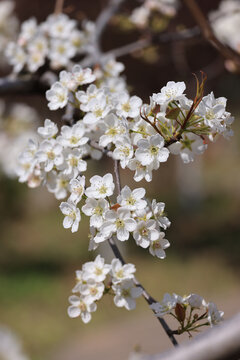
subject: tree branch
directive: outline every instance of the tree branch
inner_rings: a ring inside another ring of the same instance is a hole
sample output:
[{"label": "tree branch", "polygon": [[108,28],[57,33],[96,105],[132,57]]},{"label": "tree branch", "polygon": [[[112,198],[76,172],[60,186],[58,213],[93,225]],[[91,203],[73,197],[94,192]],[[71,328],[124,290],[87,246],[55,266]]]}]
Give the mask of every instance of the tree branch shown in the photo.
[{"label": "tree branch", "polygon": [[45,73],[40,77],[32,75],[27,76],[19,78],[14,77],[8,77],[0,78],[0,95],[18,94],[45,94],[46,90],[56,81],[56,75],[49,71]]},{"label": "tree branch", "polygon": [[195,0],[182,0],[191,13],[193,17],[194,17],[196,22],[199,26],[203,35],[207,41],[221,53],[224,58],[232,60],[239,68],[240,66],[240,55],[232,49],[226,46],[217,39],[207,19],[206,18],[198,5]]},{"label": "tree branch", "polygon": [[124,0],[109,0],[108,6],[105,7],[102,11],[98,17],[96,21],[96,42],[99,42],[100,39],[104,30],[112,16],[115,14],[121,4]]}]

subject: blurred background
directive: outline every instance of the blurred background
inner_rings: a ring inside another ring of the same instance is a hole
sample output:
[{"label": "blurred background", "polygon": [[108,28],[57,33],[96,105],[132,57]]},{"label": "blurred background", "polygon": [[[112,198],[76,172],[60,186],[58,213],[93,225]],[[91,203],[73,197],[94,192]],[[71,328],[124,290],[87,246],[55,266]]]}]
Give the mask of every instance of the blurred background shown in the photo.
[{"label": "blurred background", "polygon": [[[215,301],[227,318],[239,311],[240,285],[239,281],[240,195],[240,136],[239,113],[240,75],[228,72],[225,68],[223,59],[201,36],[182,42],[163,43],[130,56],[119,58],[126,66],[124,74],[132,92],[147,101],[152,92],[157,92],[170,80],[186,82],[188,96],[194,97],[195,81],[192,73],[199,74],[200,69],[205,71],[208,77],[204,94],[213,91],[216,97],[225,96],[228,100],[227,108],[236,118],[233,128],[235,135],[230,141],[219,138],[216,143],[211,143],[203,156],[196,157],[196,162],[185,166],[179,158],[173,156],[154,173],[153,182],[148,184],[144,181],[138,184],[134,183],[131,172],[121,171],[123,185],[127,184],[131,187],[145,186],[149,197],[165,202],[167,214],[172,224],[166,235],[171,244],[164,261],[155,258],[129,241],[125,256],[128,261],[136,264],[138,278],[153,296],[160,300],[165,292],[175,292],[182,295],[194,292],[201,295],[208,301]],[[74,284],[74,272],[97,254],[88,252],[88,219],[83,219],[78,232],[74,234],[62,227],[62,215],[58,208],[59,203],[45,188],[29,189],[7,174],[2,164],[0,180],[0,324],[8,327],[21,338],[26,353],[34,360],[74,360],[81,359],[85,360],[102,359],[127,359],[128,354],[136,347],[147,353],[157,353],[172,346],[143,300],[139,300],[136,311],[130,312],[115,307],[110,297],[102,300],[90,324],[84,326],[80,319],[70,319],[67,315],[68,297]],[[61,112],[49,112],[45,97],[20,95],[2,96],[12,119],[13,103],[29,104],[33,109],[30,116],[33,123],[42,124],[46,117],[56,121],[60,120]],[[122,18],[115,18],[106,30],[103,40],[103,49],[108,50],[138,39],[138,32],[127,25]],[[33,16],[40,22],[53,12],[55,1],[17,0],[15,4],[16,13],[21,22]],[[72,18],[94,20],[108,1],[102,0],[65,0],[65,10]],[[173,31],[177,28],[195,26],[194,21],[185,8],[181,7],[176,17],[170,21],[165,31]],[[103,162],[90,161],[88,176],[112,172],[111,162],[104,158]],[[198,2],[205,13],[217,8],[220,2],[203,0]],[[126,14],[137,2],[124,2],[121,11]],[[1,143],[1,158],[7,159],[8,149]],[[6,66],[2,71],[2,77],[11,71]],[[30,137],[30,133],[26,130],[25,136]]]}]

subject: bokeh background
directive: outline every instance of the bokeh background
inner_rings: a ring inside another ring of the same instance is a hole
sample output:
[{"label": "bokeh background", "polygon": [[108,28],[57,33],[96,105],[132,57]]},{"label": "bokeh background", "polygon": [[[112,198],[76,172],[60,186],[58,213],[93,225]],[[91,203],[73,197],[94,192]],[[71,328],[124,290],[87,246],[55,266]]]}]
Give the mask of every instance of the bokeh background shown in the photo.
[{"label": "bokeh background", "polygon": [[[172,225],[165,235],[171,244],[165,260],[154,259],[146,250],[140,249],[130,242],[124,252],[128,261],[137,264],[137,276],[153,296],[160,300],[165,292],[175,292],[183,295],[192,292],[199,293],[208,300],[215,301],[227,319],[239,310],[240,286],[239,282],[240,194],[240,136],[239,129],[240,75],[226,72],[222,57],[200,36],[185,42],[174,42],[160,45],[130,56],[125,56],[120,59],[126,66],[125,75],[133,93],[147,100],[152,93],[156,92],[170,80],[187,82],[187,95],[194,96],[195,81],[192,72],[199,74],[199,70],[204,70],[208,76],[205,93],[213,90],[216,97],[225,96],[228,100],[228,109],[237,117],[233,126],[235,134],[231,140],[219,139],[215,144],[211,143],[203,156],[197,157],[195,162],[189,165],[182,164],[180,159],[174,156],[155,173],[151,184],[133,182],[131,172],[121,171],[123,185],[146,187],[149,196],[166,203],[166,210]],[[159,352],[172,346],[143,300],[139,300],[136,312],[115,308],[111,298],[102,299],[90,324],[84,326],[80,319],[70,319],[67,315],[68,297],[74,284],[74,273],[85,262],[96,256],[96,253],[88,253],[88,221],[82,220],[78,233],[74,234],[62,228],[62,215],[58,209],[58,202],[44,187],[32,190],[1,173],[0,182],[0,324],[8,326],[21,338],[26,352],[32,360],[70,360],[117,359],[127,359],[129,353],[136,347],[147,353]],[[34,16],[41,22],[54,10],[55,1],[16,0],[16,13],[21,21]],[[89,18],[93,21],[108,1],[102,0],[65,0],[66,12],[77,19]],[[10,108],[15,101],[30,104],[37,112],[41,123],[46,117],[58,121],[61,113],[48,111],[46,99],[35,95],[20,95],[2,96]],[[115,20],[106,30],[103,40],[103,48],[108,50],[135,40],[139,33],[135,30],[120,30]],[[173,31],[180,26],[194,27],[194,22],[185,8],[181,8],[177,17],[171,21],[167,31]],[[107,159],[100,163],[94,162],[89,163],[89,177],[93,174],[103,174],[112,170],[112,163]],[[219,1],[201,0],[200,4],[205,13],[218,7]],[[134,5],[134,1],[124,3],[122,9],[125,13]],[[110,257],[110,252],[104,247],[102,251]],[[7,74],[10,70],[6,68],[1,75]]]}]

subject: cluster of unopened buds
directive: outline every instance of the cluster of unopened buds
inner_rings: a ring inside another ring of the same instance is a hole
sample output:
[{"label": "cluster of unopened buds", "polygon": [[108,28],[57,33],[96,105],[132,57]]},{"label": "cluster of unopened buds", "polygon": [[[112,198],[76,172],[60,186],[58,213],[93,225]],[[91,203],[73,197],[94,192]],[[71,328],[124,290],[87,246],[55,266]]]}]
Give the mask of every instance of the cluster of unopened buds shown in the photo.
[{"label": "cluster of unopened buds", "polygon": [[[84,69],[76,64],[71,71],[60,71],[59,79],[46,94],[50,110],[66,108],[66,114],[62,117],[65,122],[59,131],[58,126],[49,119],[45,120],[44,126],[38,128],[39,141],[29,141],[28,146],[20,156],[18,172],[20,182],[26,182],[33,187],[43,184],[60,200],[64,200],[60,205],[60,210],[64,215],[63,226],[77,233],[82,214],[90,217],[90,239],[89,250],[94,250],[104,241],[124,242],[133,237],[137,245],[143,248],[148,248],[151,254],[161,259],[166,258],[165,250],[170,245],[163,231],[171,225],[164,212],[165,204],[154,199],[151,201],[146,198],[146,191],[142,186],[132,190],[126,185],[121,190],[118,178],[114,184],[112,173],[108,173],[103,176],[95,175],[88,179],[82,174],[87,170],[87,160],[92,159],[99,160],[104,154],[113,159],[116,164],[134,171],[134,181],[152,181],[152,171],[158,169],[161,163],[167,161],[171,153],[180,155],[185,164],[194,160],[194,155],[203,153],[207,146],[207,141],[214,141],[219,134],[228,137],[232,135],[231,125],[234,119],[226,110],[226,98],[214,98],[213,93],[203,97],[205,77],[200,83],[197,79],[197,91],[194,100],[188,99],[184,93],[186,87],[184,83],[170,81],[161,90],[150,97],[150,104],[144,104],[139,97],[129,95],[124,81],[119,75],[124,66],[113,59],[106,59],[105,63],[93,71],[89,68]],[[81,316],[84,322],[91,320],[91,312],[96,311],[96,303],[105,292],[113,293],[115,305],[131,309],[135,307],[135,300],[142,292],[141,286],[135,286],[134,277],[135,267],[131,264],[124,265],[120,260],[114,259],[110,265],[104,263],[104,259],[99,256],[94,261],[83,265],[82,271],[77,271],[77,284],[72,291],[80,294],[70,297],[69,316],[74,317]],[[169,313],[178,318],[181,327],[179,333],[185,331],[189,332],[199,328],[199,320],[206,320],[205,324],[215,324],[223,316],[212,303],[207,304],[202,298],[195,295],[184,297],[165,295],[163,302],[151,304],[158,317]],[[203,310],[202,316],[195,313],[198,309]]]},{"label": "cluster of unopened buds", "polygon": [[66,14],[51,14],[46,20],[46,21],[38,25],[36,19],[32,18],[22,23],[19,36],[16,42],[13,41],[8,44],[6,51],[6,56],[9,62],[14,68],[14,72],[18,73],[22,71],[36,72],[41,67],[49,60],[51,69],[60,69],[67,66],[70,60],[77,55],[81,54],[92,46],[92,40],[95,35],[95,24],[89,21],[83,22],[81,31],[77,27],[77,21],[69,18]]}]

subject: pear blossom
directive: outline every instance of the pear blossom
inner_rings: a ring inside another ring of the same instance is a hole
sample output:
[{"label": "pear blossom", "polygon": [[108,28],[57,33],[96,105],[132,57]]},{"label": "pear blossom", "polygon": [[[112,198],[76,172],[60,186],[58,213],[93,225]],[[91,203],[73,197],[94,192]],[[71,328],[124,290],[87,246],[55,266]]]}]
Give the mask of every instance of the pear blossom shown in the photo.
[{"label": "pear blossom", "polygon": [[121,190],[121,194],[117,197],[117,202],[122,206],[132,211],[144,209],[147,205],[147,204],[146,200],[142,200],[145,195],[146,191],[144,188],[138,188],[131,191],[131,190],[127,185]]},{"label": "pear blossom", "polygon": [[81,105],[80,108],[83,109],[89,108],[89,112],[84,116],[83,121],[86,124],[96,124],[100,119],[105,118],[111,109],[111,106],[107,104],[107,102],[105,94],[101,92],[100,92],[95,96],[97,97],[92,98],[86,106]]},{"label": "pear blossom", "polygon": [[81,149],[73,148],[75,149],[66,149],[64,153],[65,161],[63,165],[60,169],[63,170],[64,174],[70,175],[74,178],[78,176],[82,172],[86,171],[87,167],[87,162],[82,159],[83,154]]},{"label": "pear blossom", "polygon": [[134,178],[135,181],[138,182],[144,179],[148,182],[151,182],[152,180],[152,176],[153,166],[152,164],[144,166],[143,167],[142,163],[135,158],[134,158],[130,160],[127,166],[130,170],[135,171]]},{"label": "pear blossom", "polygon": [[79,297],[75,295],[73,295],[69,297],[69,301],[71,305],[71,306],[68,307],[68,313],[69,317],[74,318],[80,316],[82,320],[84,323],[88,323],[91,319],[91,313],[95,311],[96,311],[97,307],[96,303],[87,302],[85,298],[81,296]]},{"label": "pear blossom", "polygon": [[87,84],[93,82],[96,78],[91,69],[90,68],[86,68],[84,69],[79,65],[74,65],[73,69],[72,70],[72,77],[75,82],[76,86],[76,88],[80,85]]},{"label": "pear blossom", "polygon": [[116,210],[118,211],[112,210],[110,210],[106,212],[105,217],[105,221],[102,226],[101,229],[102,232],[107,234],[108,235],[115,233],[116,233],[117,239],[121,241],[125,241],[128,240],[129,236],[129,232],[130,232],[134,231],[136,227],[136,223],[134,219],[132,218],[131,217],[130,211],[126,208],[121,208],[121,207]]},{"label": "pear blossom", "polygon": [[160,227],[162,227],[165,231],[171,224],[171,222],[169,220],[164,214],[165,203],[161,202],[157,203],[155,198],[152,201],[151,208],[155,219],[158,223]]},{"label": "pear blossom", "polygon": [[50,120],[49,119],[45,119],[44,126],[37,129],[38,134],[45,139],[49,139],[54,137],[57,133],[58,132],[58,128],[56,124]]},{"label": "pear blossom", "polygon": [[72,290],[73,294],[74,293],[80,292],[80,287],[82,283],[83,285],[83,279],[82,274],[83,276],[83,272],[82,270],[79,270],[75,271],[75,278],[76,284]]},{"label": "pear blossom", "polygon": [[70,188],[70,192],[71,194],[69,198],[70,201],[76,204],[81,200],[84,193],[85,185],[85,176],[78,176],[78,177],[71,180],[69,184]]},{"label": "pear blossom", "polygon": [[165,106],[170,102],[172,101],[181,99],[186,88],[186,86],[184,82],[179,82],[169,81],[166,86],[162,88],[160,93],[157,93],[153,94],[152,99],[156,104],[161,105],[165,105]]},{"label": "pear blossom", "polygon": [[116,294],[114,298],[114,302],[117,307],[124,307],[128,310],[132,310],[135,309],[136,305],[136,301],[135,299],[141,296],[143,291],[140,287],[136,287],[132,279],[128,279],[124,280],[119,283],[113,285],[112,288],[115,294]]},{"label": "pear blossom", "polygon": [[202,296],[195,294],[191,294],[187,297],[187,301],[189,305],[193,308],[202,308],[200,307],[204,305],[204,300]]},{"label": "pear blossom", "polygon": [[103,66],[103,69],[106,74],[106,76],[112,77],[116,77],[123,71],[125,67],[123,63],[119,62],[118,62],[112,57],[111,57],[107,59]]},{"label": "pear blossom", "polygon": [[72,147],[72,148],[81,146],[86,144],[89,139],[89,138],[84,136],[85,134],[85,128],[83,124],[81,123],[77,123],[71,127],[66,125],[62,126],[61,129],[61,133],[58,137],[57,139],[60,144],[65,147]]},{"label": "pear blossom", "polygon": [[105,214],[108,209],[109,209],[109,205],[107,201],[105,199],[101,199],[97,200],[93,198],[87,198],[85,204],[82,208],[83,213],[88,216],[90,216],[90,226],[95,226],[93,227],[99,228],[102,226],[104,219]]},{"label": "pear blossom", "polygon": [[135,240],[137,245],[141,246],[141,247],[145,248],[149,247],[152,242],[158,240],[159,236],[159,232],[156,228],[156,224],[157,225],[155,220],[150,219],[146,221],[142,220],[138,222],[135,230],[133,233],[133,237]]},{"label": "pear blossom", "polygon": [[69,190],[69,184],[71,179],[70,176],[61,171],[58,173],[55,171],[51,171],[47,177],[46,180],[46,185],[48,189],[49,192],[54,193],[56,199],[61,200],[67,197]]},{"label": "pear blossom", "polygon": [[105,262],[104,258],[99,255],[95,258],[95,260],[94,261],[85,263],[83,266],[83,277],[84,281],[88,281],[91,279],[99,283],[100,282],[104,281],[111,268],[111,266],[107,264],[105,264]]},{"label": "pear blossom", "polygon": [[132,279],[134,278],[134,274],[136,270],[135,265],[129,263],[123,265],[120,261],[119,259],[113,259],[111,263],[111,272],[112,280],[113,284],[117,284],[127,279]]},{"label": "pear blossom", "polygon": [[62,151],[63,149],[61,145],[54,139],[49,139],[51,140],[44,140],[41,144],[37,153],[36,154],[39,163],[43,163],[45,172],[48,172],[52,170],[54,166],[58,167],[63,164],[64,159],[63,156]]},{"label": "pear blossom", "polygon": [[63,221],[63,227],[67,229],[67,228],[71,228],[72,233],[73,232],[77,232],[81,218],[80,210],[77,208],[75,204],[69,201],[67,202],[63,202],[60,204],[60,208],[61,212],[65,215],[65,217]]},{"label": "pear blossom", "polygon": [[197,155],[201,154],[206,150],[207,146],[203,141],[201,137],[192,133],[188,133],[187,135],[183,135],[183,138],[179,141],[169,146],[169,149],[172,154],[176,155],[180,154],[181,159],[182,159],[185,164],[192,162],[194,159],[194,155],[197,154]]},{"label": "pear blossom", "polygon": [[146,139],[142,139],[138,141],[137,145],[138,147],[135,154],[137,160],[144,166],[152,164],[155,169],[159,166],[161,162],[166,162],[168,158],[169,154],[169,150],[168,149],[164,147],[164,140],[161,135],[157,134]]},{"label": "pear blossom", "polygon": [[130,137],[124,136],[122,136],[115,141],[115,146],[116,146],[113,152],[113,158],[117,160],[120,160],[120,164],[123,169],[125,169],[133,155],[134,154],[133,147],[129,138]]},{"label": "pear blossom", "polygon": [[159,232],[159,236],[157,240],[154,240],[150,242],[150,244],[149,251],[151,255],[156,256],[161,259],[164,259],[166,256],[166,254],[164,250],[170,246],[170,244],[168,240],[163,237],[165,237],[165,233],[163,232]]},{"label": "pear blossom", "polygon": [[27,58],[27,56],[24,50],[18,45],[13,42],[10,42],[7,47],[6,50],[6,55],[9,60],[9,63],[14,67],[13,70],[15,73],[19,73],[23,68],[26,62]]},{"label": "pear blossom", "polygon": [[119,94],[118,98],[118,102],[116,107],[117,111],[116,111],[118,116],[129,117],[133,118],[139,115],[141,104],[142,106],[142,101],[139,97],[135,96],[130,97],[128,94],[129,93],[123,92],[125,93]]},{"label": "pear blossom", "polygon": [[79,288],[81,295],[84,296],[84,300],[90,303],[100,299],[103,295],[103,294],[105,287],[103,283],[101,282],[97,282],[93,279],[89,279],[86,283],[81,284]]},{"label": "pear blossom", "polygon": [[62,108],[66,106],[68,101],[68,89],[63,86],[60,82],[56,82],[51,86],[50,90],[47,90],[46,93],[46,97],[48,101],[49,101],[48,106],[50,110],[57,110],[58,108]]},{"label": "pear blossom", "polygon": [[216,325],[223,320],[224,311],[219,311],[217,307],[213,302],[209,302],[207,305],[208,317],[208,321],[210,325],[211,326]]},{"label": "pear blossom", "polygon": [[85,193],[87,197],[94,198],[98,199],[107,197],[112,195],[114,190],[115,184],[114,186],[112,174],[109,173],[101,177],[97,175],[93,176],[90,180],[91,186],[86,189]]},{"label": "pear blossom", "polygon": [[120,138],[118,137],[126,132],[125,126],[124,128],[119,118],[115,115],[111,113],[104,120],[104,124],[103,122],[102,126],[105,132],[104,135],[101,136],[99,140],[99,145],[103,147],[107,146],[109,143],[114,142]]},{"label": "pear blossom", "polygon": [[156,302],[149,306],[155,311],[157,317],[161,317],[171,312],[175,307],[178,301],[178,297],[176,294],[170,295],[169,293],[165,293],[163,299],[161,302]]}]

